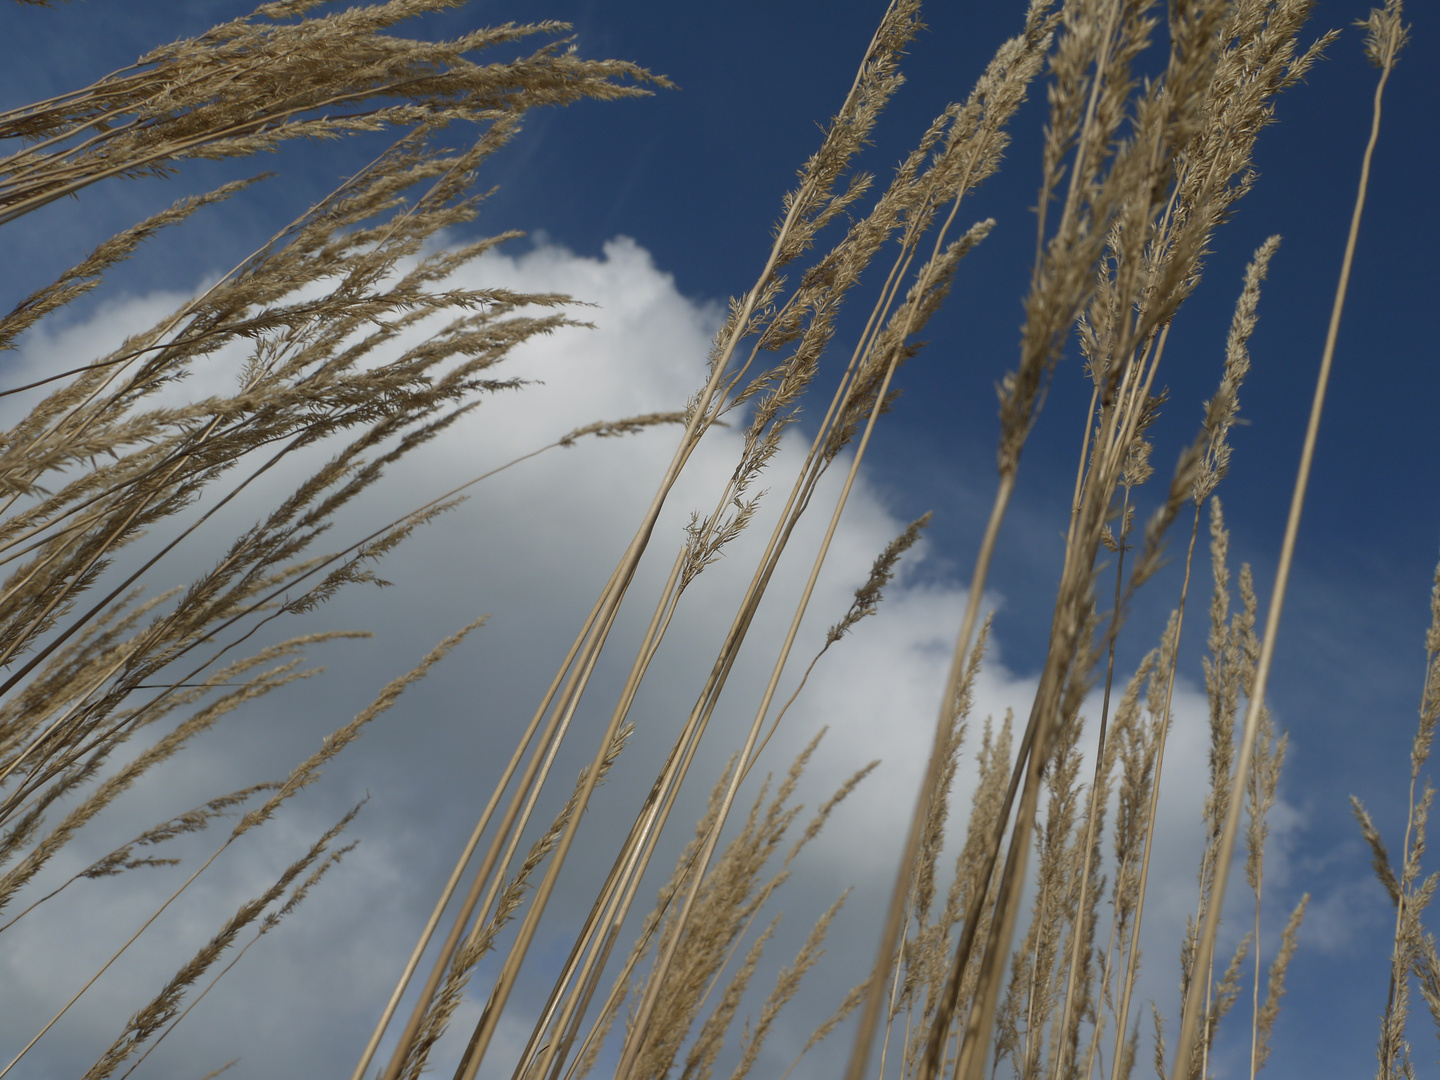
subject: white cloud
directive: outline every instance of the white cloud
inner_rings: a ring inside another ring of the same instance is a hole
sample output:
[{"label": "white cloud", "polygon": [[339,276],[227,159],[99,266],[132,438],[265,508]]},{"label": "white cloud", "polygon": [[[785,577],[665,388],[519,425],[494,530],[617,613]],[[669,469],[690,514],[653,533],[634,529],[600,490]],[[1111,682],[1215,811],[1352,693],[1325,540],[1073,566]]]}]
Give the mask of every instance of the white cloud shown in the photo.
[{"label": "white cloud", "polygon": [[[367,788],[374,797],[351,831],[364,842],[293,917],[258,946],[147,1064],[152,1076],[194,1077],[239,1055],[243,1076],[338,1075],[349,1069],[514,738],[650,499],[677,435],[670,428],[545,454],[483,483],[463,507],[422,532],[385,565],[398,589],[347,595],[321,614],[318,623],[376,629],[375,641],[327,649],[330,674],[268,700],[186,754],[45,876],[57,881],[128,834],[215,794],[282,773],[439,638],[484,610],[491,622],[344,756],[321,787],[299,800],[255,842],[228,853],[34,1053],[25,1076],[69,1073],[93,1060],[134,1007],[207,938],[241,899],[253,895]],[[879,613],[826,655],[763,762],[778,772],[822,724],[831,729],[801,796],[812,805],[859,765],[878,757],[884,764],[837,814],[783,905],[793,913],[773,955],[781,958],[841,887],[858,886],[813,1005],[796,1005],[797,1026],[774,1038],[778,1063],[870,962],[875,920],[913,802],[965,593],[955,584],[918,583],[903,573]],[[538,384],[494,397],[425,452],[397,467],[381,495],[353,519],[380,522],[586,422],[681,407],[700,379],[719,309],[684,298],[637,244],[620,238],[593,260],[547,244],[519,257],[491,253],[465,274],[469,281],[567,293],[598,306],[580,313],[595,329],[568,329],[524,345],[505,368]],[[587,821],[576,876],[602,869],[605,830],[631,814],[701,683],[773,519],[765,515],[694,585],[634,712],[639,734]],[[83,882],[0,940],[0,964],[26,1001],[0,1018],[5,1045],[19,1045],[93,970],[109,945],[129,934],[181,875],[162,870],[106,883]],[[707,513],[739,453],[738,431],[713,431],[671,497],[612,647],[558,766],[555,801],[589,754],[691,510]],[[680,810],[692,813],[751,718],[839,485],[832,474],[794,540],[746,647]],[[904,527],[860,474],[781,689],[782,701],[883,545]],[[1153,868],[1143,994],[1170,992],[1177,930],[1193,907],[1196,841],[1161,845]],[[1168,835],[1193,835],[1207,774],[1204,693],[1180,685],[1160,818]],[[94,353],[174,304],[168,295],[101,308],[89,322],[31,341],[24,362],[35,368]],[[979,744],[980,720],[1013,708],[1022,725],[1035,681],[1007,670],[998,641],[980,678],[966,759]],[[561,894],[533,952],[537,971],[552,970],[584,901]],[[772,514],[802,450],[793,436],[767,474]],[[523,1045],[535,991],[520,996],[502,1031],[505,1046]],[[479,1009],[473,1000],[458,1015],[455,1037],[463,1040]],[[845,1051],[840,1037],[814,1057],[820,1071]],[[952,799],[954,821],[968,810],[969,773]],[[222,356],[196,380],[229,378]],[[458,1049],[451,1038],[437,1057],[442,1070]],[[690,829],[684,814],[676,819],[677,845]],[[188,846],[187,874],[206,844]]]}]

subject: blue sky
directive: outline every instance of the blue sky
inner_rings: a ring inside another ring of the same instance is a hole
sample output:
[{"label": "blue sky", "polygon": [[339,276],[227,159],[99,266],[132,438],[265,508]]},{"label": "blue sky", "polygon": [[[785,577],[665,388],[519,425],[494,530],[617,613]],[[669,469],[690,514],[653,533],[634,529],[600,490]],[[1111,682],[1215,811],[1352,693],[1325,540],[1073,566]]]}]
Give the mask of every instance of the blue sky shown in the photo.
[{"label": "blue sky", "polygon": [[[1440,543],[1440,463],[1434,436],[1440,391],[1434,324],[1440,301],[1440,214],[1434,197],[1440,112],[1440,15],[1434,5],[1414,3],[1412,42],[1393,78],[1271,688],[1271,707],[1291,738],[1276,912],[1309,890],[1320,911],[1303,935],[1268,1072],[1275,1077],[1367,1071],[1385,990],[1388,910],[1349,812],[1348,796],[1360,796],[1398,848],[1409,745],[1423,673],[1428,590]],[[484,22],[552,18],[572,21],[583,54],[633,59],[679,84],[650,98],[536,114],[481,179],[498,186],[475,229],[528,231],[502,270],[606,292],[604,274],[657,291],[654,306],[677,319],[670,332],[688,343],[727,296],[747,287],[764,255],[780,197],[848,85],[882,5],[845,0],[700,3],[477,0],[459,11],[421,22],[420,33],[444,35]],[[1172,398],[1158,427],[1156,462],[1164,471],[1193,433],[1220,371],[1225,331],[1249,254],[1272,232],[1284,237],[1264,291],[1230,477],[1220,489],[1232,534],[1232,562],[1251,561],[1267,598],[1368,127],[1373,78],[1354,26],[1367,4],[1321,0],[1308,39],[1333,26],[1345,32],[1304,84],[1285,94],[1256,154],[1260,182],[1217,236],[1202,286],[1176,320],[1165,372]],[[928,330],[929,347],[904,371],[904,399],[882,425],[866,467],[867,497],[852,562],[862,569],[881,524],[935,511],[927,552],[905,581],[909,616],[926,627],[964,585],[994,485],[995,381],[1013,364],[1031,251],[1043,93],[1017,115],[1006,164],[969,206],[969,218],[996,217],[997,229],[963,266],[952,298]],[[26,360],[97,339],[115,313],[159,293],[182,293],[241,258],[284,220],[374,153],[373,141],[291,149],[258,165],[281,174],[142,253],[97,297],[63,316]],[[1022,687],[1042,661],[1086,387],[1072,355],[1063,364],[1026,458],[991,585],[1002,600],[994,630],[1009,688]],[[186,3],[85,0],[49,10],[10,5],[0,21],[0,94],[8,106],[71,88],[129,61],[152,45],[246,11],[231,0]],[[933,3],[906,67],[908,82],[884,118],[866,165],[883,176],[948,100],[963,96],[992,50],[1019,27],[1022,3]],[[236,174],[235,165],[196,165],[171,182],[111,183],[10,226],[0,272],[0,303],[14,302],[107,235],[178,196]],[[1126,671],[1152,646],[1180,587],[1173,565],[1139,597],[1120,650]],[[449,601],[415,571],[417,607],[395,612],[396,626],[422,625],[425,642],[454,628],[421,618]],[[438,812],[409,794],[367,810],[384,845],[384,814],[409,822]],[[403,790],[407,749],[379,740],[375,756],[361,759]],[[447,674],[417,698],[435,709],[465,695],[463,672]],[[590,555],[565,554],[563,521],[554,539],[584,606]],[[1174,946],[1146,949],[1159,994],[1173,985]],[[1198,608],[1194,606],[1182,664],[1193,685],[1200,685]],[[535,616],[533,652],[564,635],[562,603],[552,621]],[[1440,1054],[1419,1017],[1413,1030],[1421,1069]],[[356,764],[336,788],[383,786]],[[503,613],[502,597],[478,588],[477,602]],[[654,375],[652,389],[663,406],[671,376]],[[464,548],[455,538],[430,540],[438,551]]]}]

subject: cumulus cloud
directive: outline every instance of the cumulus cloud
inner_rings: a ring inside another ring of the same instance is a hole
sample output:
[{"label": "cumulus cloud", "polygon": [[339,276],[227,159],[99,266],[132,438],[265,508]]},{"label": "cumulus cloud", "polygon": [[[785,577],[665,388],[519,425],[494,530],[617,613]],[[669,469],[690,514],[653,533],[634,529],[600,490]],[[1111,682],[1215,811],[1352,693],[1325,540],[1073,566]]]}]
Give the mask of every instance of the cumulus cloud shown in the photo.
[{"label": "cumulus cloud", "polygon": [[[368,791],[372,798],[351,831],[362,843],[292,918],[265,939],[145,1065],[155,1077],[194,1077],[239,1056],[244,1076],[344,1075],[352,1064],[504,759],[646,506],[676,438],[673,428],[551,451],[483,482],[464,505],[417,535],[383,567],[396,589],[346,594],[307,625],[368,628],[376,638],[325,650],[326,675],[267,699],[185,755],[57,861],[37,887],[48,888],[138,829],[220,792],[283,773],[439,638],[484,611],[491,619],[427,681],[407,696],[275,823],[226,854],[38,1047],[26,1076],[71,1074],[89,1064],[136,1006],[213,932],[226,912],[261,889],[322,830]],[[960,584],[921,580],[906,568],[876,615],[825,656],[756,771],[781,771],[822,726],[830,728],[800,795],[811,806],[862,763],[883,763],[838,813],[783,898],[789,930],[776,941],[774,970],[841,888],[857,887],[811,1004],[800,1004],[769,1050],[778,1075],[807,1034],[870,963],[876,912],[885,899],[925,758],[965,593]],[[492,397],[434,444],[403,463],[346,524],[359,532],[588,422],[681,408],[701,379],[719,307],[685,297],[634,241],[615,239],[594,259],[545,243],[520,256],[493,252],[465,271],[466,283],[569,294],[594,306],[576,312],[594,328],[570,328],[523,345],[504,368],[531,385]],[[693,585],[633,713],[638,734],[584,823],[582,849],[534,949],[537,986],[569,947],[565,932],[586,910],[584,883],[609,865],[604,840],[628,822],[700,687],[803,451],[793,433],[765,478],[774,490],[753,527]],[[217,836],[181,846],[188,865],[76,886],[0,939],[0,964],[20,1000],[0,1018],[6,1046],[25,1042],[190,871]],[[1195,821],[1207,779],[1204,693],[1179,686],[1160,827],[1180,839],[1158,850],[1147,921],[1144,996],[1170,994],[1177,934],[1194,905]],[[706,438],[670,499],[612,645],[557,768],[551,811],[591,753],[691,512],[708,513],[739,453],[740,433],[721,429]],[[654,864],[664,873],[713,781],[750,724],[839,486],[832,474],[794,540],[744,650],[677,818],[676,837]],[[861,472],[781,686],[782,701],[880,551],[904,526]],[[95,353],[173,306],[174,296],[151,296],[113,304],[59,333],[33,335],[21,362],[32,369]],[[1002,642],[995,641],[978,683],[967,760],[985,716],[1026,715],[1035,677],[1009,669]],[[520,993],[501,1031],[492,1076],[508,1075],[501,1050],[522,1045],[539,990]],[[468,1000],[435,1063],[453,1061],[480,1007]],[[196,375],[189,392],[233,378],[224,353]],[[962,821],[973,781],[965,771],[951,804]],[[843,1045],[816,1052],[815,1076],[836,1063]],[[258,486],[258,497],[281,490],[283,474]],[[1098,690],[1086,710],[1099,716]]]}]

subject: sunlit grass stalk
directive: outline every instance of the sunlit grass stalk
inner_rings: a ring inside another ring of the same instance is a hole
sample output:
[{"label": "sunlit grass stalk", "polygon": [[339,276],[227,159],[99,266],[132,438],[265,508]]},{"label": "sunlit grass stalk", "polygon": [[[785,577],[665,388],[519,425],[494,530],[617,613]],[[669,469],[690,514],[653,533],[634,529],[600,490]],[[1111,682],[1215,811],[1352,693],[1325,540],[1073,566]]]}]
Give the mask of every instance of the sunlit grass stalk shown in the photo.
[{"label": "sunlit grass stalk", "polygon": [[[1176,617],[1176,643],[1166,675],[1165,696],[1150,795],[1134,922],[1128,953],[1121,943],[1125,960],[1117,1022],[1111,1080],[1118,1080],[1122,1046],[1128,1019],[1132,993],[1138,974],[1138,943],[1143,920],[1151,855],[1157,823],[1165,750],[1171,723],[1171,712],[1179,655],[1179,643],[1183,630],[1201,510],[1229,469],[1230,452],[1227,436],[1238,412],[1238,390],[1250,366],[1248,343],[1256,323],[1260,283],[1278,246],[1279,237],[1270,237],[1256,252],[1246,271],[1245,284],[1235,310],[1227,340],[1225,370],[1220,387],[1206,421],[1209,438],[1201,471],[1192,494],[1195,507]],[[1219,529],[1219,502],[1212,506],[1212,528]]]},{"label": "sunlit grass stalk", "polygon": [[[1052,324],[1029,338],[1035,345],[1005,389],[999,461],[999,484],[980,544],[942,701],[949,703],[959,684],[961,669],[974,632],[994,550],[1014,487],[1019,454],[1033,421],[1041,380],[1058,350],[1054,340],[1060,329]],[[880,1009],[882,976],[893,962],[907,890],[905,877],[916,853],[931,794],[940,774],[946,722],[943,704],[924,778],[902,853],[870,980],[870,986],[846,1072],[846,1080],[863,1080]],[[963,978],[994,864],[991,855],[975,895],[970,898],[956,955],[926,1050],[921,1080],[930,1080],[934,1073]],[[1088,91],[1081,91],[1089,100],[1084,121],[1052,112],[1052,130],[1043,177],[1032,295],[1038,291],[1045,264],[1042,255],[1048,194],[1063,173],[1060,158],[1077,128],[1087,135],[1095,122],[1095,99],[1102,73],[1098,72]],[[1071,172],[1072,184],[1058,236],[1067,237],[1078,205],[1079,177],[1095,175],[1094,162],[1085,160],[1083,145]],[[1014,795],[1006,796],[992,850],[998,850]],[[1065,327],[1082,302],[1082,292],[1058,322]],[[1019,749],[1019,761],[1029,753],[1029,730]],[[1108,38],[1100,56],[1108,56]],[[1070,38],[1061,36],[1061,49]]]},{"label": "sunlit grass stalk", "polygon": [[[852,458],[851,465],[812,567],[741,754],[741,763],[748,761],[754,751],[814,588],[886,397],[900,356],[899,344],[888,363],[862,436]],[[640,1005],[633,1035],[617,1070],[617,1080],[626,1080],[643,1041],[654,999],[679,939],[678,933],[671,950],[662,960],[651,984],[653,991]],[[718,839],[719,831],[737,791],[744,771],[738,762],[710,839],[700,853],[694,885],[679,915],[681,926],[687,921],[702,876]],[[922,293],[933,286],[923,270],[916,291]],[[944,238],[943,229],[936,240],[936,253],[926,270],[933,266]],[[898,342],[903,343],[911,334],[907,324],[898,335]]]},{"label": "sunlit grass stalk", "polygon": [[[838,153],[841,162],[849,155],[837,139],[838,125],[832,128],[820,156],[813,160],[798,191],[788,201],[786,215],[778,230],[763,270],[732,319],[731,328],[712,362],[709,380],[691,403],[689,424],[640,526],[601,598],[598,633],[580,635],[581,646],[576,661],[585,674],[571,680],[555,704],[556,710],[573,710],[608,631],[649,540],[664,501],[703,432],[717,420],[723,402],[716,401],[735,350],[781,261],[797,254],[791,234],[805,213],[818,213],[813,204],[833,177],[816,172],[816,161],[830,169]],[[511,954],[501,972],[493,1000],[496,1008],[484,1017],[471,1059],[477,1069],[529,944],[568,851],[581,815],[577,815],[561,838],[546,875],[538,887]],[[391,1080],[398,1074],[398,1061],[426,1003],[423,992],[384,1078]],[[862,64],[842,113],[851,109],[866,70]],[[617,709],[607,730],[606,743],[623,717]],[[867,61],[879,42],[878,34],[867,53]],[[582,807],[588,803],[588,790],[581,797]],[[516,803],[522,795],[518,790],[513,798]],[[536,746],[537,758],[545,747]]]},{"label": "sunlit grass stalk", "polygon": [[[837,409],[844,404],[849,394],[846,384],[850,376],[848,372],[831,404],[831,411],[814,443],[806,466],[802,467],[802,474],[805,478],[803,487],[798,487],[792,494],[791,506],[795,506],[797,498],[799,502],[797,510],[802,510],[809,500],[809,493],[823,466],[827,464],[834,451],[830,447],[836,446],[833,435],[827,436],[826,431],[833,415],[838,420],[845,413],[837,413]],[[907,336],[905,332],[914,316],[915,304],[914,293],[918,293],[921,302],[928,303],[927,290],[942,294],[941,289],[948,275],[948,267],[938,275],[940,286],[935,285],[933,278],[929,287],[923,284],[912,291],[912,299],[906,303],[910,305],[906,310],[911,312],[907,319],[901,319],[897,330],[893,318],[891,328],[888,332],[897,343],[895,347]],[[778,557],[778,553],[794,524],[796,513],[792,513],[787,509],[787,513],[782,516],[782,526],[777,527],[777,536],[772,538],[772,549],[774,556],[767,552],[767,560],[762,562],[762,569],[757,571],[762,587],[773,571],[773,558]],[[726,654],[733,652],[733,646],[727,641],[726,649],[722,651],[722,659],[717,662],[717,667],[721,667],[718,680],[712,675],[713,690],[709,685],[702,699],[703,711],[698,718],[703,722],[713,709],[719,686],[723,686],[723,678],[728,672],[730,661]],[[871,325],[878,331],[879,321],[878,316],[883,315],[885,308],[892,300],[899,283],[899,277],[892,270],[891,281],[882,295],[881,305],[871,317]],[[742,606],[742,613],[737,618],[737,626],[742,632],[752,614],[754,605],[758,600],[758,593],[753,593],[754,586],[752,585],[752,599],[746,601]],[[876,339],[872,337],[869,343],[863,340],[852,360],[850,371],[855,371],[855,365],[869,353]],[[945,252],[946,258],[952,260],[967,249],[972,240],[967,240],[964,245],[953,245]],[[913,257],[914,241],[908,239],[901,252],[903,261],[900,265],[900,269]],[[886,402],[886,396],[883,389],[872,394],[874,399],[880,406]],[[971,182],[967,179],[962,179],[954,185],[957,190],[963,191]],[[816,460],[816,455],[824,444],[829,443],[826,449],[825,458]],[[993,162],[985,162],[985,170],[993,169]],[[739,639],[732,630],[733,641],[738,644]],[[1016,62],[1012,59],[1006,61],[1012,65]],[[967,174],[974,166],[967,166]],[[937,133],[940,129],[936,127],[931,130]],[[868,398],[873,392],[867,391]],[[955,215],[952,209],[951,219]],[[922,282],[926,279],[922,273]],[[937,257],[939,245],[937,241]],[[816,463],[813,467],[810,462]]]},{"label": "sunlit grass stalk", "polygon": [[[700,417],[709,415],[710,403],[719,386],[738,341],[762,290],[780,259],[799,210],[809,199],[814,176],[812,172],[795,199],[791,201],[785,222],[778,231],[769,259],[756,286],[749,292],[726,344],[712,366],[711,378],[693,406],[691,425],[687,430],[687,437],[671,466],[641,529],[622,563],[622,573],[627,586],[659,512],[663,500],[700,433]],[[482,1019],[466,1069],[466,1080],[477,1070],[518,973],[519,968],[574,836],[579,820],[579,814],[568,825],[558,844],[545,877],[537,889],[511,955],[502,969],[493,995],[491,1007]],[[609,592],[606,602],[612,612],[617,609],[624,590],[616,584]],[[617,708],[607,732],[612,735],[621,714]],[[592,656],[598,655],[598,637],[590,647]],[[588,804],[589,790],[581,794],[581,806]],[[392,1080],[396,1065],[392,1059],[392,1066],[385,1079]],[[570,695],[578,699],[578,694],[572,690]],[[861,84],[857,74],[856,87]]]}]

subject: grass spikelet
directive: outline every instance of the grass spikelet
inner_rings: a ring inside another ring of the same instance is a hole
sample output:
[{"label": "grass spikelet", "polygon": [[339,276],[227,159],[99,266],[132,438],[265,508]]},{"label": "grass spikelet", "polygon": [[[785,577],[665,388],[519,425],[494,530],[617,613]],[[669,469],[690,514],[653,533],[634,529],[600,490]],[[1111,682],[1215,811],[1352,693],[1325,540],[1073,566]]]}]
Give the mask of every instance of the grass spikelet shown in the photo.
[{"label": "grass spikelet", "polygon": [[1398,874],[1383,838],[1362,803],[1352,795],[1351,806],[1372,856],[1372,868],[1396,909],[1391,955],[1389,987],[1377,1047],[1378,1077],[1411,1076],[1410,1049],[1406,1037],[1412,973],[1418,977],[1423,998],[1440,1025],[1435,992],[1437,985],[1433,942],[1423,929],[1421,917],[1440,883],[1440,871],[1421,878],[1428,814],[1436,794],[1428,779],[1420,789],[1420,776],[1431,751],[1435,727],[1440,718],[1440,565],[1436,569],[1431,598],[1432,621],[1425,638],[1426,665],[1416,733],[1412,745],[1407,821],[1400,869]]},{"label": "grass spikelet", "polygon": [[81,879],[96,879],[114,876],[129,870],[148,866],[177,865],[180,860],[136,854],[135,848],[154,848],[173,838],[206,829],[213,819],[242,804],[256,793],[276,789],[279,783],[264,783],[219,797],[145,831],[75,874],[45,895],[38,898],[0,927],[1,933],[38,906]]},{"label": "grass spikelet", "polygon": [[715,1060],[723,1045],[724,1037],[732,1022],[762,956],[765,945],[779,924],[780,916],[776,915],[753,943],[727,985],[721,999],[703,1026],[689,1053],[681,1080],[708,1080],[713,1074]]},{"label": "grass spikelet", "polygon": [[[943,846],[950,799],[973,701],[975,681],[982,661],[990,627],[990,619],[985,620],[954,700],[950,704],[950,724],[947,734],[945,766],[928,803],[929,814],[910,880],[909,916],[914,924],[913,934],[905,939],[895,965],[881,1056],[882,1075],[894,1022],[900,1011],[906,1012],[906,1027],[909,1032],[916,1019],[916,1005],[920,1004],[920,1027],[936,1006],[944,976],[944,957],[951,930],[958,915],[954,908],[960,873],[952,884],[944,913],[939,918],[931,919],[937,879],[936,865]],[[989,760],[989,731],[987,726],[982,765]],[[907,1042],[903,1049],[906,1063],[913,1057],[914,1047]]]},{"label": "grass spikelet", "polygon": [[463,641],[471,632],[484,624],[489,616],[481,616],[437,645],[409,672],[391,681],[370,704],[348,723],[325,737],[319,750],[297,766],[275,794],[260,807],[244,815],[231,834],[230,841],[271,818],[280,804],[319,778],[321,768],[358,737],[367,725],[392,706],[402,693],[421,678],[448,653]]},{"label": "grass spikelet", "polygon": [[1310,899],[1307,893],[1289,916],[1282,932],[1281,946],[1270,966],[1264,1003],[1259,1007],[1255,1028],[1256,1036],[1253,1042],[1251,1072],[1252,1078],[1267,1063],[1270,1052],[1270,1038],[1279,1013],[1280,999],[1284,996],[1286,971],[1297,947],[1298,931]]},{"label": "grass spikelet", "polygon": [[[1383,10],[1372,11],[1366,55],[1382,69],[1373,100],[1371,131],[1362,160],[1361,175],[1320,365],[1297,476],[1266,623],[1237,764],[1236,792],[1231,794],[1218,854],[1214,886],[1218,899],[1210,907],[1199,942],[1198,956],[1207,962],[1213,951],[1231,856],[1238,830],[1243,789],[1246,785],[1278,629],[1330,373],[1365,201],[1373,156],[1379,133],[1382,96],[1404,40],[1400,0],[1389,0]],[[1192,979],[1188,990],[1172,1080],[1179,1080],[1179,1070],[1195,1041],[1200,1018],[1199,983]]]},{"label": "grass spikelet", "polygon": [[786,1080],[790,1074],[809,1050],[826,1038],[857,1009],[864,999],[866,988],[863,983],[851,988],[834,1012],[813,1032],[795,1059],[781,1076],[781,1080]]},{"label": "grass spikelet", "polygon": [[759,1019],[745,1040],[740,1062],[732,1073],[730,1080],[742,1080],[754,1067],[764,1040],[774,1025],[781,1010],[796,994],[805,975],[819,960],[824,951],[822,946],[833,920],[843,905],[848,895],[848,891],[832,904],[817,921],[793,962],[780,973],[775,987],[765,1002]]},{"label": "grass spikelet", "polygon": [[[800,808],[787,805],[803,768],[818,743],[818,737],[801,752],[771,799],[763,786],[745,822],[697,891],[696,914],[689,922],[682,921],[678,909],[671,912],[659,944],[660,956],[670,956],[669,964],[657,962],[649,977],[652,983],[665,980],[660,990],[649,990],[642,998],[662,1003],[648,1029],[641,1026],[638,1011],[627,1034],[627,1043],[642,1047],[635,1057],[637,1076],[656,1077],[663,1075],[689,1030],[705,988],[725,960],[729,949],[777,881],[766,887],[759,878],[764,866],[780,843]],[[699,872],[699,859],[689,873]]]},{"label": "grass spikelet", "polygon": [[[318,778],[321,765],[329,761],[360,734],[364,726],[391,706],[405,688],[420,678],[471,631],[486,621],[484,616],[436,646],[411,672],[392,681],[371,704],[350,722],[323,740],[320,750],[295,767],[285,782],[273,786],[274,792],[262,806],[245,814],[218,848],[145,922],[0,1073],[8,1072],[53,1026],[155,920],[240,836],[270,819],[282,803]],[[117,1041],[110,1050],[121,1055],[107,1066],[111,1071],[130,1053]],[[197,969],[200,973],[219,955],[216,951]],[[263,906],[251,912],[246,921],[254,920]],[[98,1069],[109,1060],[108,1055],[96,1063]],[[278,888],[282,893],[288,882]]]},{"label": "grass spikelet", "polygon": [[237,690],[225,695],[198,711],[153,745],[106,779],[30,850],[20,864],[0,879],[0,906],[28,882],[80,828],[96,816],[151,768],[175,755],[191,738],[213,726],[223,716],[248,701],[314,672],[295,671],[301,661],[292,660],[254,678]]},{"label": "grass spikelet", "polygon": [[602,438],[623,436],[657,425],[685,423],[685,413],[677,412],[659,412],[640,415],[616,421],[598,421],[575,429],[558,439],[559,446],[573,446],[578,439],[591,435]]},{"label": "grass spikelet", "polygon": [[[642,929],[597,1021],[580,1049],[576,1067],[570,1073],[578,1079],[588,1074],[598,1056],[601,1044],[631,989],[632,974],[648,953],[654,934],[660,927],[670,905],[688,875],[699,847],[714,824],[724,789],[723,775],[711,788],[706,811],[699,820],[694,834],[682,852],[668,879],[660,890],[656,903],[644,918]],[[736,763],[733,758],[728,764],[727,769]]]},{"label": "grass spikelet", "polygon": [[175,1029],[218,983],[220,979],[235,967],[253,945],[279,925],[282,920],[296,909],[325,875],[359,844],[359,840],[327,853],[326,857],[302,882],[295,886],[283,905],[266,914],[255,934],[189,1003],[152,1042],[122,1075],[121,1080],[125,1080]]},{"label": "grass spikelet", "polygon": [[[266,908],[280,898],[295,880],[326,853],[329,845],[350,823],[359,811],[358,805],[313,844],[308,852],[289,866],[271,887],[259,897],[244,904],[210,941],[185,965],[178,971],[161,991],[129,1021],[122,1033],[85,1075],[84,1080],[104,1080],[154,1034],[178,1018],[180,1003],[191,986],[213,966],[241,932],[263,914]],[[303,892],[292,898],[291,908],[303,896]]]}]

